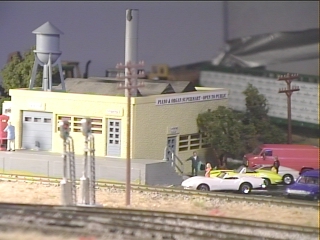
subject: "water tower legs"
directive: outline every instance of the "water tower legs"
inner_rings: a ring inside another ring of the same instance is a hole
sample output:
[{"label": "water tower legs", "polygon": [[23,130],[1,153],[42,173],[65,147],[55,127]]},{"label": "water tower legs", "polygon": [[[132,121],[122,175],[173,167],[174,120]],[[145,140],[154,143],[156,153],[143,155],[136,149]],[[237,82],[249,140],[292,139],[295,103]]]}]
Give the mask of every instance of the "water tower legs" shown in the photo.
[{"label": "water tower legs", "polygon": [[61,62],[60,57],[59,57],[56,62],[58,66],[60,77],[62,90],[65,91],[66,91],[66,89],[63,75],[62,66]]},{"label": "water tower legs", "polygon": [[33,89],[34,87],[35,80],[38,67],[39,64],[40,66],[40,63],[37,58],[36,56],[35,59],[33,67],[32,72],[32,73],[29,85],[29,89]]},{"label": "water tower legs", "polygon": [[52,91],[52,67],[56,65],[58,65],[58,69],[61,82],[61,87],[63,91],[66,91],[66,89],[63,74],[61,61],[59,56],[54,65],[52,65],[51,61],[51,57],[49,57],[49,60],[47,64],[41,64],[41,63],[36,56],[35,58],[34,64],[33,66],[32,73],[29,85],[29,89],[33,89],[35,84],[36,75],[37,73],[38,65],[43,66],[43,70],[42,89],[44,91]]}]

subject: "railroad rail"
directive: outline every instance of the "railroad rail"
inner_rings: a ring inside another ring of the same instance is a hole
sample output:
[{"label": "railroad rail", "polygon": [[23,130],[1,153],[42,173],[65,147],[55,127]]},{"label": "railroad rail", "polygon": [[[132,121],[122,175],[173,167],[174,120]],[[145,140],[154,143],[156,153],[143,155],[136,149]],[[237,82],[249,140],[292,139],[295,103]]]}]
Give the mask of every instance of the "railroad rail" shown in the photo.
[{"label": "railroad rail", "polygon": [[[222,199],[226,201],[247,201],[266,204],[272,204],[295,207],[309,207],[319,209],[319,202],[299,200],[294,200],[286,199],[282,197],[271,197],[257,196],[238,194],[228,193],[214,192],[210,192],[191,190],[185,190],[181,188],[173,187],[159,187],[142,185],[136,184],[132,184],[131,189],[135,191],[151,192],[155,192],[163,194],[178,194],[192,196],[214,198],[218,198]],[[60,184],[61,178],[53,178],[37,176],[31,176],[11,174],[5,174],[1,173],[0,176],[0,180],[7,181],[35,182],[45,184],[52,184],[56,185]],[[105,181],[97,181],[96,184],[97,188],[108,188],[125,189],[125,184]],[[79,184],[79,181],[76,182]]]},{"label": "railroad rail", "polygon": [[47,234],[67,233],[71,236],[91,235],[90,236],[103,239],[116,239],[114,236],[130,237],[130,239],[165,239],[178,240],[182,239],[195,240],[217,239],[240,240],[281,240],[285,239],[296,240],[308,240],[319,239],[319,228],[283,224],[248,220],[181,213],[124,208],[86,207],[77,206],[71,207],[67,207],[56,205],[44,205],[22,204],[0,203],[0,228],[12,229],[19,228],[41,231]]}]

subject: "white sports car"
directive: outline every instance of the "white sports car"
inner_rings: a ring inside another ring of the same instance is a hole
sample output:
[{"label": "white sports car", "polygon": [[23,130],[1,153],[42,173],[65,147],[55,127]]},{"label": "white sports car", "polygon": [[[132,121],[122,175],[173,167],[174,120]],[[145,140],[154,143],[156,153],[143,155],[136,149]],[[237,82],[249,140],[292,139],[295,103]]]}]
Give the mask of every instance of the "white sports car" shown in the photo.
[{"label": "white sports car", "polygon": [[263,178],[250,176],[235,175],[229,176],[227,172],[222,172],[216,177],[210,177],[197,176],[189,178],[183,181],[181,185],[185,189],[197,190],[208,191],[238,191],[244,194],[249,194],[252,189],[256,189],[267,188]]},{"label": "white sports car", "polygon": [[[278,174],[281,176],[282,176],[283,182],[287,185],[289,185],[295,182],[298,177],[300,176],[299,171],[287,167],[281,166],[280,165]],[[272,165],[258,165],[254,167],[254,169],[261,170],[267,170],[271,171],[272,167]]]}]

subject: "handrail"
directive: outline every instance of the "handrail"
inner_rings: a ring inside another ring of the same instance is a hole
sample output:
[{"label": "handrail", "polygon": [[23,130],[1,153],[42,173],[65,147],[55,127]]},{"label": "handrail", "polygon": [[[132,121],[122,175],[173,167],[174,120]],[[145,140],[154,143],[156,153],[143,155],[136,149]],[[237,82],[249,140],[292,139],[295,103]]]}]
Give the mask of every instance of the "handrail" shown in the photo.
[{"label": "handrail", "polygon": [[166,146],[164,149],[164,159],[162,160],[169,161],[167,151],[168,153],[168,150],[171,155],[172,160],[171,158],[172,167],[173,166],[177,169],[180,174],[182,174],[185,172],[176,164],[176,160],[178,160],[182,167],[184,165],[182,161],[175,153],[170,147]]}]

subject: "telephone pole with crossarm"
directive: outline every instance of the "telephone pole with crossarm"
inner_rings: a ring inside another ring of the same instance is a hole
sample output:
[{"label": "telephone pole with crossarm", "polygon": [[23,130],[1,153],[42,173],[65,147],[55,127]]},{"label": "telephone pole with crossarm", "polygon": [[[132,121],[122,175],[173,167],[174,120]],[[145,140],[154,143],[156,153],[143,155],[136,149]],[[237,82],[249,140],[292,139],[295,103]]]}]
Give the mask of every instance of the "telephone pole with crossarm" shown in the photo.
[{"label": "telephone pole with crossarm", "polygon": [[297,74],[291,74],[287,73],[287,75],[281,75],[278,77],[278,81],[285,81],[287,85],[287,88],[283,88],[279,89],[278,93],[285,93],[287,97],[287,108],[288,128],[287,139],[287,143],[290,144],[292,143],[292,136],[291,117],[291,97],[292,93],[296,91],[300,91],[300,90],[299,86],[292,86],[291,88],[291,82],[294,80],[299,78],[299,75]]},{"label": "telephone pole with crossarm", "polygon": [[[144,83],[137,83],[137,79],[145,76],[144,71],[138,74],[138,69],[142,69],[140,68],[145,66],[143,62],[139,62],[139,64],[132,64],[130,60],[125,66],[121,63],[117,64],[116,67],[118,69],[127,69],[125,76],[118,76],[119,79],[125,79],[125,84],[120,83],[118,89],[126,89],[127,105],[127,145],[126,150],[127,148],[126,156],[127,154],[126,165],[126,206],[130,205],[131,193],[131,102],[132,90],[135,90],[139,88],[144,87]],[[131,83],[136,83],[134,84]]]}]

